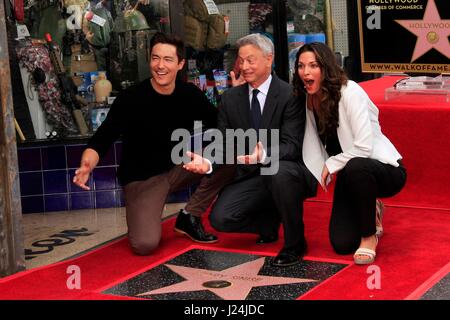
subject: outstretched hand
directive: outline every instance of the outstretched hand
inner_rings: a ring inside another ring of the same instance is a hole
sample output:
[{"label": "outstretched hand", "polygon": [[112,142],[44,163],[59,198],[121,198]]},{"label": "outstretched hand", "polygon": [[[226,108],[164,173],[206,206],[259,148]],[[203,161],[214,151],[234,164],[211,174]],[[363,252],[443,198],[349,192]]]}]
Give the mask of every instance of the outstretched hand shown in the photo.
[{"label": "outstretched hand", "polygon": [[241,75],[236,78],[236,75],[234,71],[230,71],[230,75],[232,87],[235,87],[240,85],[246,83],[246,82],[243,76],[241,76]]},{"label": "outstretched hand", "polygon": [[207,161],[201,156],[195,153],[188,151],[186,153],[192,160],[192,161],[184,165],[183,166],[184,169],[191,172],[201,174],[206,174],[210,169],[210,163]]},{"label": "outstretched hand", "polygon": [[73,178],[73,183],[85,190],[90,190],[90,186],[89,188],[86,184],[87,180],[88,181],[91,170],[92,171],[90,167],[89,162],[85,160],[83,160],[79,168],[75,171],[75,175]]},{"label": "outstretched hand", "polygon": [[258,142],[254,149],[252,154],[250,155],[237,156],[238,163],[239,162],[243,164],[256,164],[260,162],[262,158],[264,148],[261,142]]}]

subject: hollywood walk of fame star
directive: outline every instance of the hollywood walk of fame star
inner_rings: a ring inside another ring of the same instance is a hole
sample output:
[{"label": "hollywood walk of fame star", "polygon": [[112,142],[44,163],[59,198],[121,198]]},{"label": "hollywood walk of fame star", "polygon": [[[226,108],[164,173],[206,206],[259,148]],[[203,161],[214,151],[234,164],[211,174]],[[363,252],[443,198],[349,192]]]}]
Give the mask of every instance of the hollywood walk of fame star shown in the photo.
[{"label": "hollywood walk of fame star", "polygon": [[[185,278],[186,280],[172,285],[140,294],[137,296],[142,296],[167,293],[208,290],[220,297],[226,300],[244,300],[248,295],[253,287],[311,282],[316,282],[319,280],[297,278],[279,277],[260,275],[258,273],[264,264],[264,257],[220,271],[194,268],[165,264],[171,270]],[[206,286],[205,284],[221,283],[226,284],[222,287]]]},{"label": "hollywood walk of fame star", "polygon": [[450,46],[448,38],[450,34],[450,20],[443,20],[441,19],[434,0],[429,0],[422,20],[394,20],[399,24],[418,37],[411,62],[417,59],[433,48],[437,50],[448,58],[450,58]]}]

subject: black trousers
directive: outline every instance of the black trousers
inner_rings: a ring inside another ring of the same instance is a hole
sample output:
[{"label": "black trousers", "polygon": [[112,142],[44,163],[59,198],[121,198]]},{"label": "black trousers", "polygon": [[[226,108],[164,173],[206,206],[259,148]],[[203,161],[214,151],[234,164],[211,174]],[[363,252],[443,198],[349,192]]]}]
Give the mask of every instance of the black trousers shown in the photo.
[{"label": "black trousers", "polygon": [[403,188],[406,182],[406,171],[402,164],[398,168],[388,164],[384,164],[377,160],[365,158],[353,158],[347,164],[337,175],[334,193],[332,210],[329,228],[329,233],[330,241],[335,251],[339,254],[348,254],[354,252],[359,246],[362,237],[368,237],[376,233],[376,198],[382,198],[394,196]]},{"label": "black trousers", "polygon": [[257,175],[230,184],[221,191],[213,207],[209,217],[212,226],[219,231],[232,232],[253,233],[263,235],[271,235],[278,234],[280,222],[283,224],[285,243],[284,248],[293,250],[302,249],[305,241],[304,234],[303,211],[303,202],[309,192],[306,182],[307,169],[298,163],[290,161],[280,161],[278,172],[274,175]]}]

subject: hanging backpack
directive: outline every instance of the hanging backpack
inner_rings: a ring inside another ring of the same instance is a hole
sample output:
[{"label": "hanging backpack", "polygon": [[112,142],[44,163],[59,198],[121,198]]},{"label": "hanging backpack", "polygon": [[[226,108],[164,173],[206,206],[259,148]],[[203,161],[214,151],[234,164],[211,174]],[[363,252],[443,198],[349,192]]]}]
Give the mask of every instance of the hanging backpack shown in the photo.
[{"label": "hanging backpack", "polygon": [[218,50],[224,47],[227,39],[227,34],[225,28],[225,19],[223,15],[219,14],[209,14],[207,7],[203,0],[184,0],[183,5],[185,16],[185,23],[186,45],[200,51],[208,49]]}]

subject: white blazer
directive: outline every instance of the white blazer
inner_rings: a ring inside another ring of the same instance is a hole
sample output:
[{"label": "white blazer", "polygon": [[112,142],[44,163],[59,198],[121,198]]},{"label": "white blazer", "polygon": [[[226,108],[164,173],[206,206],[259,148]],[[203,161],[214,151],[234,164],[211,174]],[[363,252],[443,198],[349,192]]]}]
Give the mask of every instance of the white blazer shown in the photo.
[{"label": "white blazer", "polygon": [[367,94],[358,84],[353,81],[349,80],[346,85],[341,88],[341,98],[339,102],[339,125],[337,129],[338,139],[343,152],[334,156],[329,157],[319,137],[313,112],[306,107],[306,122],[304,139],[302,151],[304,163],[317,180],[321,183],[321,174],[325,163],[330,173],[334,173],[344,168],[348,161],[355,157],[369,158],[378,160],[383,163],[399,167],[397,160],[402,159],[402,157],[393,145],[383,134],[380,127],[378,119],[379,110],[370,99]]}]

